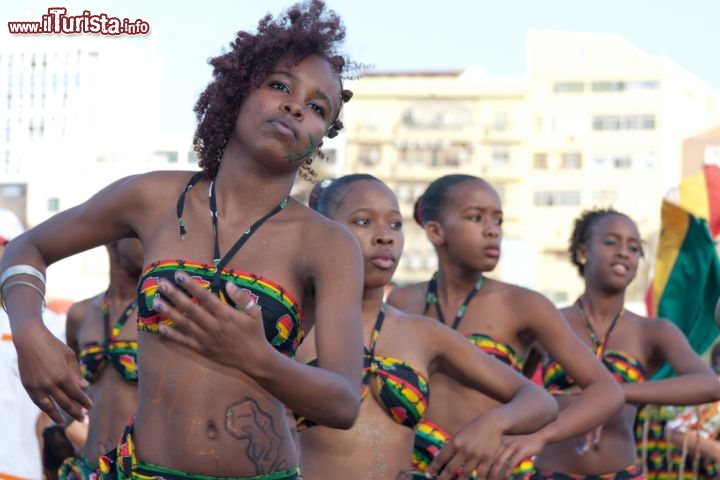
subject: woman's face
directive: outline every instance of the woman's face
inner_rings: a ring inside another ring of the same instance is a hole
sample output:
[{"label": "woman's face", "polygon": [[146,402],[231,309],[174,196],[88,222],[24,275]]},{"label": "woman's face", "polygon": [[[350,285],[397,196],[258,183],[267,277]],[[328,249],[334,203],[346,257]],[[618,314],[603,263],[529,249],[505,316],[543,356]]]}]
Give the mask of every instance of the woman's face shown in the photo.
[{"label": "woman's face", "polygon": [[363,252],[365,268],[365,288],[377,288],[389,284],[397,266],[402,250],[404,242],[402,227],[402,217],[395,194],[381,182],[373,180],[358,180],[346,186],[340,193],[341,197],[331,216],[332,219],[348,227],[358,240]]},{"label": "woman's face", "polygon": [[440,224],[443,232],[444,245],[450,259],[467,268],[484,272],[493,270],[499,261],[501,248],[503,214],[500,199],[496,191],[488,184],[479,180],[467,180],[454,185],[445,204],[441,210]]},{"label": "woman's face", "polygon": [[294,66],[282,61],[277,64],[273,71],[257,89],[251,91],[241,105],[236,122],[234,138],[230,139],[228,146],[232,148],[236,141],[251,154],[281,160],[280,164],[296,168],[316,153],[320,143],[329,127],[338,116],[341,104],[340,81],[328,62],[319,56],[311,55]]},{"label": "woman's face", "polygon": [[584,273],[586,280],[614,290],[624,290],[636,276],[639,261],[643,253],[642,242],[637,227],[633,221],[624,215],[620,214],[609,214],[598,219],[590,228],[590,236],[587,242],[585,256],[587,262],[584,267]]}]

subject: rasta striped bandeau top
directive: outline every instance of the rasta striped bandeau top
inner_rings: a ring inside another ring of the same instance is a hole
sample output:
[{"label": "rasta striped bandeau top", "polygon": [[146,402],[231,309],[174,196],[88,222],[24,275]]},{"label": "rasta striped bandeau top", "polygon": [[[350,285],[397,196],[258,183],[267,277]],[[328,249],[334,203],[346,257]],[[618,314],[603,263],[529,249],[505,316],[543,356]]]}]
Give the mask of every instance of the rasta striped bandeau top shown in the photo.
[{"label": "rasta striped bandeau top", "polygon": [[[303,337],[301,308],[295,299],[282,287],[269,279],[251,273],[225,268],[220,273],[221,280],[218,295],[222,301],[234,307],[234,303],[225,290],[224,285],[229,281],[248,293],[260,308],[263,320],[265,336],[274,348],[286,355],[293,357]],[[182,271],[188,274],[193,280],[209,290],[216,274],[217,268],[211,264],[197,263],[181,260],[161,260],[148,265],[143,271],[138,288],[138,326],[141,331],[157,332],[161,324],[172,325],[172,321],[165,318],[153,308],[154,299],[159,296],[158,283],[161,277],[173,283],[175,271]]]}]

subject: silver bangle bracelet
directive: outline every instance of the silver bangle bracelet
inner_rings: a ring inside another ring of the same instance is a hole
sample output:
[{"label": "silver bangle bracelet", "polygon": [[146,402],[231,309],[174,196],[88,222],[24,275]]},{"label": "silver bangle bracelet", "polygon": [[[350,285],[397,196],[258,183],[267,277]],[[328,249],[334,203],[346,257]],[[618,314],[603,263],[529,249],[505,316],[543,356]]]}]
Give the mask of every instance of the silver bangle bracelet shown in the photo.
[{"label": "silver bangle bracelet", "polygon": [[0,277],[0,291],[7,280],[14,276],[21,275],[26,275],[31,276],[37,279],[41,282],[43,290],[45,289],[46,282],[43,274],[31,265],[25,264],[17,264],[19,265],[14,265],[7,268]]},{"label": "silver bangle bracelet", "polygon": [[3,282],[0,288],[0,305],[5,312],[8,312],[5,303],[5,291],[10,288],[14,286],[20,285],[24,285],[30,287],[36,291],[40,295],[42,302],[43,310],[46,306],[44,292],[36,285],[30,282],[21,280],[17,280],[7,283]]}]

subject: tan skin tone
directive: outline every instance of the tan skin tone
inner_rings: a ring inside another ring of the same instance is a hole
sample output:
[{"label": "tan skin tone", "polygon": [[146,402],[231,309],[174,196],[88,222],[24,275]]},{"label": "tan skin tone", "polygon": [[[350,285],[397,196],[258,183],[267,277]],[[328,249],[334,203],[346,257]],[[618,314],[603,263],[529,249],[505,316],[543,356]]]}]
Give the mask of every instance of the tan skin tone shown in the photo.
[{"label": "tan skin tone", "polygon": [[[677,376],[670,379],[637,383],[626,383],[621,385],[627,402],[621,411],[606,421],[596,433],[594,444],[583,454],[576,453],[575,448],[584,439],[575,437],[546,447],[536,460],[537,469],[593,475],[620,471],[637,462],[633,426],[638,404],[688,405],[713,401],[720,397],[720,386],[714,373],[691,348],[681,331],[666,319],[646,318],[624,309],[606,343],[606,351],[621,351],[637,359],[645,370],[648,380],[665,361],[671,365]],[[599,339],[603,338],[616,314],[624,305],[626,288],[635,277],[642,252],[642,243],[635,223],[624,215],[612,214],[597,219],[591,226],[589,239],[578,248],[578,258],[585,259],[584,269],[585,289],[582,298],[589,321]],[[574,332],[584,343],[592,348],[592,342],[577,307],[573,305],[561,310]],[[559,396],[561,409],[567,407],[573,398]]]},{"label": "tan skin tone", "polygon": [[[88,411],[89,423],[86,440],[81,452],[93,465],[97,465],[98,458],[114,448],[128,420],[135,410],[137,402],[138,390],[137,386],[125,380],[115,368],[108,364],[97,379],[87,388],[86,392],[93,402],[93,407]],[[112,329],[129,304],[137,298],[137,284],[143,265],[143,255],[141,242],[134,238],[126,238],[107,246],[110,268],[108,329]],[[66,334],[68,344],[79,358],[80,350],[87,344],[104,341],[104,335],[101,305],[105,292],[73,304],[68,311]],[[116,340],[137,340],[137,309],[129,317]]]},{"label": "tan skin tone", "polygon": [[[232,259],[227,267],[256,273],[283,285],[302,307],[311,286],[316,293],[316,332],[321,351],[321,369],[305,366],[279,353],[266,341],[258,308],[235,310],[178,272],[175,281],[200,301],[194,304],[180,289],[161,281],[161,292],[178,310],[163,302],[157,305],[178,327],[165,336],[144,332],[138,333],[140,382],[135,431],[136,454],[140,460],[185,472],[212,476],[243,477],[296,467],[298,459],[285,418],[285,405],[331,427],[349,428],[359,409],[361,354],[360,302],[361,294],[361,254],[353,235],[292,199],[286,208],[262,225]],[[327,62],[318,56],[308,56],[295,66],[280,61],[272,74],[245,98],[223,155],[216,181],[220,251],[225,253],[244,230],[281,202],[290,192],[296,174],[307,153],[312,152],[340,111],[340,81]],[[209,181],[201,180],[186,196],[183,218],[188,230],[185,238],[179,237],[176,213],[177,198],[194,172],[160,172],[132,176],[110,185],[87,202],[57,215],[29,232],[6,253],[4,266],[26,263],[44,271],[47,264],[84,250],[128,236],[137,236],[143,245],[146,265],[159,260],[173,258],[212,263],[214,235],[208,213]],[[39,400],[49,396],[74,418],[82,419],[81,407],[91,407],[73,350],[53,338],[41,324],[38,294],[29,288],[12,288],[7,301],[17,343],[22,377],[30,397],[57,421],[62,420],[57,409]],[[234,357],[214,348],[213,340],[226,335],[234,338]],[[239,305],[246,305],[250,298],[228,285],[229,296]],[[201,345],[186,334],[199,330],[210,338]],[[228,417],[238,419],[234,424],[225,424]]]},{"label": "tan skin tone", "polygon": [[[407,314],[387,305],[383,327],[375,351],[376,356],[396,358],[412,365],[425,375],[443,372],[470,388],[478,389],[498,400],[502,405],[470,421],[457,435],[456,449],[444,459],[449,462],[445,472],[436,478],[446,479],[462,464],[469,466],[459,478],[467,479],[474,468],[483,473],[484,478],[505,478],[510,472],[507,467],[515,452],[502,449],[500,442],[502,434],[513,432],[534,431],[555,418],[556,406],[551,397],[512,369],[496,361],[469,343],[462,335],[427,318]],[[316,426],[300,431],[301,461],[304,477],[315,479],[401,479],[410,478],[413,429],[395,422],[381,404],[375,385],[371,382],[371,391],[361,405],[360,412],[353,427],[346,431]],[[342,187],[339,203],[331,214],[332,219],[346,226],[359,240],[365,259],[365,274],[362,312],[365,343],[367,349],[383,300],[384,287],[389,284],[403,247],[402,219],[395,194],[384,184],[374,180],[358,180]],[[298,360],[306,362],[317,356],[312,334],[299,350]]]},{"label": "tan skin tone", "polygon": [[[558,419],[531,435],[504,439],[526,458],[536,454],[546,445],[592,429],[620,408],[622,401],[620,388],[601,364],[573,333],[555,307],[543,296],[536,292],[514,285],[486,278],[485,283],[469,305],[458,328],[462,334],[483,333],[509,345],[518,354],[525,356],[536,341],[554,355],[583,389],[576,402],[561,413]],[[493,187],[478,178],[454,185],[440,221],[429,221],[425,227],[427,237],[434,244],[439,260],[438,289],[439,305],[447,322],[451,322],[460,306],[481,275],[494,269],[499,259],[502,230],[502,212],[499,198]],[[427,418],[454,435],[465,422],[498,405],[496,400],[468,388],[446,375],[439,373],[431,376],[433,395]],[[388,298],[389,303],[408,312],[421,314],[424,310],[427,281],[395,289]],[[436,306],[432,305],[426,315],[437,318]]]},{"label": "tan skin tone", "polygon": [[667,429],[668,438],[678,449],[682,449],[685,442],[687,442],[689,455],[693,455],[697,454],[710,459],[714,462],[720,463],[720,441],[710,438],[705,438],[696,431],[690,431],[684,432]]}]

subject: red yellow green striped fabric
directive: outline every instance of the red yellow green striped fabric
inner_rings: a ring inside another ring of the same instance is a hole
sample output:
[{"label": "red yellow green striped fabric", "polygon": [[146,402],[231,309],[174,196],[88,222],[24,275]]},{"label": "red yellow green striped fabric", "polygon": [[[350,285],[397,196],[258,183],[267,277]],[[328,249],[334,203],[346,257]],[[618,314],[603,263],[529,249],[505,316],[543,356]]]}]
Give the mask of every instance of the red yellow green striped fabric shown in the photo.
[{"label": "red yellow green striped fabric", "polygon": [[[669,319],[683,331],[695,351],[701,354],[710,346],[720,333],[714,321],[714,310],[720,294],[720,264],[717,251],[705,220],[701,219],[679,206],[663,200],[661,215],[661,230],[655,263],[654,278],[649,292],[648,307],[650,315]],[[652,378],[666,378],[672,375],[670,367],[666,364]]]},{"label": "red yellow green striped fabric", "polygon": [[720,234],[720,166],[716,165],[705,165],[702,172],[684,178],[680,184],[680,206],[696,216],[706,220],[710,229],[711,235],[715,237]]}]

